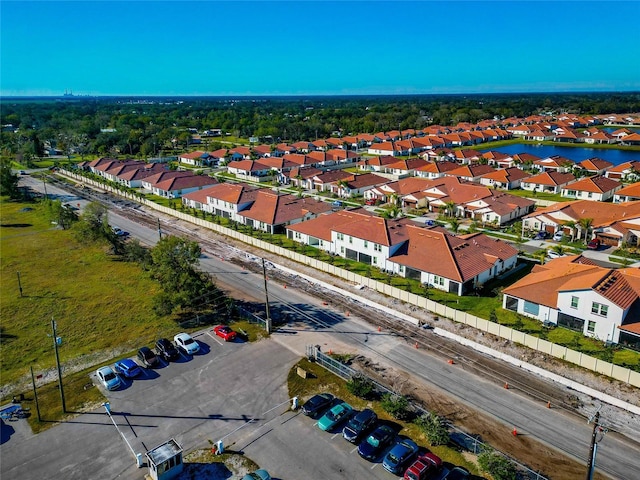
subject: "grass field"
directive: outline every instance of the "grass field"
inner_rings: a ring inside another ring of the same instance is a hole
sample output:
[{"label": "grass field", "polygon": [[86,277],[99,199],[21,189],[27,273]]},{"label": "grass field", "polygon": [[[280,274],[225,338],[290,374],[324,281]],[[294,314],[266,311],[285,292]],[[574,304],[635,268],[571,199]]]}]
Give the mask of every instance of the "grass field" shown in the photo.
[{"label": "grass field", "polygon": [[[2,289],[0,299],[2,309],[1,338],[2,385],[13,382],[28,373],[30,365],[36,372],[52,368],[55,364],[51,335],[51,320],[55,318],[62,345],[59,350],[62,363],[85,356],[97,361],[113,357],[113,351],[131,350],[152,341],[160,335],[168,335],[178,328],[173,317],[158,317],[153,313],[151,301],[158,288],[157,284],[146,276],[136,264],[122,262],[108,254],[108,247],[100,245],[83,245],[77,241],[73,232],[52,228],[43,205],[9,202],[3,199],[0,204],[1,222],[0,232]],[[19,293],[17,272],[19,272],[24,296]]]}]

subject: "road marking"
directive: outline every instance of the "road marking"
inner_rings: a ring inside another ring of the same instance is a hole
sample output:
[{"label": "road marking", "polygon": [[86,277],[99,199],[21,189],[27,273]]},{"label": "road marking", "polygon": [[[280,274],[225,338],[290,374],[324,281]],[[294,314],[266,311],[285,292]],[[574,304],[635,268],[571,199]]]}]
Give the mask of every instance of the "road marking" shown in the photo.
[{"label": "road marking", "polygon": [[208,336],[209,336],[220,345],[222,346],[224,344],[219,341],[218,341],[217,337],[213,335],[209,332],[208,331],[206,332]]},{"label": "road marking", "polygon": [[339,433],[337,433],[332,436],[332,440],[338,436],[342,434]]},{"label": "road marking", "polygon": [[369,468],[372,470],[375,468],[376,468],[377,464],[375,463]]},{"label": "road marking", "polygon": [[354,447],[351,451],[350,453],[353,453],[357,451],[358,449],[358,447]]}]

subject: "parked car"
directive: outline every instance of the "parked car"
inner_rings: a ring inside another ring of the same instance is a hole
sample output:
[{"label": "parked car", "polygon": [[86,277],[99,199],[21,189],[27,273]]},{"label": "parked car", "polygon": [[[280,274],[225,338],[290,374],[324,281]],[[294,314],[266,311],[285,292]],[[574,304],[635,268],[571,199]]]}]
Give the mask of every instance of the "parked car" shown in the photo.
[{"label": "parked car", "polygon": [[26,171],[25,170],[21,170],[19,171],[20,175],[27,175]]},{"label": "parked car", "polygon": [[548,232],[544,231],[539,231],[534,237],[533,239],[536,240],[541,240],[548,239],[550,235]]},{"label": "parked car", "polygon": [[565,255],[554,250],[548,250],[546,256],[551,259],[554,259],[559,258],[565,256]]},{"label": "parked car", "polygon": [[144,366],[149,368],[153,368],[159,365],[159,360],[156,354],[150,348],[145,346],[146,347],[142,347],[138,350],[137,357]]},{"label": "parked car", "polygon": [[395,439],[396,433],[389,425],[380,425],[364,440],[358,445],[358,452],[360,456],[370,461],[375,461],[388,445]]},{"label": "parked car", "polygon": [[129,232],[123,230],[118,227],[112,227],[113,232],[118,236],[122,237],[126,237],[129,236]]},{"label": "parked car", "polygon": [[345,439],[352,443],[358,443],[360,440],[363,434],[367,433],[370,429],[374,427],[377,422],[378,418],[375,412],[370,409],[364,409],[351,418],[343,430],[342,434]]},{"label": "parked car", "polygon": [[107,390],[115,390],[121,386],[121,381],[118,376],[110,366],[105,366],[100,368],[95,372],[99,380],[102,384]]},{"label": "parked car", "polygon": [[552,238],[554,241],[561,242],[564,238],[564,232],[562,231],[559,231],[555,232]]},{"label": "parked car", "polygon": [[192,355],[198,352],[200,348],[199,344],[187,333],[180,333],[174,336],[174,340],[175,346],[186,354]]},{"label": "parked car", "polygon": [[588,249],[593,250],[597,250],[600,248],[601,244],[601,240],[596,238],[588,242],[587,247]]},{"label": "parked car", "polygon": [[246,475],[241,479],[244,480],[271,480],[272,477],[270,475],[267,471],[263,469],[259,469]]},{"label": "parked car", "polygon": [[373,206],[377,205],[377,200],[374,198],[370,198],[372,199],[367,199],[365,203],[369,206]]},{"label": "parked car", "polygon": [[442,467],[442,460],[434,454],[429,452],[418,457],[413,464],[408,467],[404,474],[404,480],[426,480],[430,478],[435,478],[436,473],[440,471]]},{"label": "parked car", "polygon": [[326,408],[330,406],[334,400],[334,396],[328,393],[316,394],[303,404],[302,409],[303,414],[310,417],[315,418]]},{"label": "parked car", "polygon": [[332,207],[335,208],[339,208],[343,206],[343,202],[337,200],[332,202]]},{"label": "parked car", "polygon": [[465,480],[470,478],[470,473],[465,469],[461,467],[457,466],[448,472],[442,480]]},{"label": "parked car", "polygon": [[160,338],[156,343],[156,351],[166,362],[178,360],[180,354],[175,345],[165,338]]},{"label": "parked car", "polygon": [[419,446],[412,440],[408,438],[400,438],[383,459],[383,467],[388,471],[396,475],[401,475],[409,464],[413,462],[418,455],[419,451]]},{"label": "parked car", "polygon": [[324,431],[330,431],[343,421],[347,419],[353,412],[353,408],[345,402],[341,402],[333,407],[322,416],[318,422],[318,427]]},{"label": "parked car", "polygon": [[217,325],[213,330],[216,335],[222,338],[226,341],[234,341],[237,335],[236,332],[232,330],[229,326],[223,325]]},{"label": "parked car", "polygon": [[134,378],[141,374],[142,370],[136,362],[129,358],[125,358],[125,359],[117,361],[114,366],[116,372],[124,377],[129,379]]}]

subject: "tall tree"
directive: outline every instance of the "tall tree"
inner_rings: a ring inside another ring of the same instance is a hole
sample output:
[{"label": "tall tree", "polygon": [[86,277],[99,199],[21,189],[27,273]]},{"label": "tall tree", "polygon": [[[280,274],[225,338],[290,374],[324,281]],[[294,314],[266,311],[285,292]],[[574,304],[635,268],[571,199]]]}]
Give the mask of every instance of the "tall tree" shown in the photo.
[{"label": "tall tree", "polygon": [[207,275],[196,268],[201,252],[200,246],[195,242],[173,236],[166,236],[161,239],[151,251],[152,260],[151,271],[152,277],[160,282],[162,291],[154,301],[154,306],[157,312],[163,314],[169,313],[179,308],[195,307],[201,298],[212,289],[212,285]]},{"label": "tall tree", "polygon": [[18,176],[12,172],[10,161],[6,159],[2,159],[0,162],[0,195],[4,196],[8,196],[13,199],[16,199],[20,197],[20,191],[18,185]]}]

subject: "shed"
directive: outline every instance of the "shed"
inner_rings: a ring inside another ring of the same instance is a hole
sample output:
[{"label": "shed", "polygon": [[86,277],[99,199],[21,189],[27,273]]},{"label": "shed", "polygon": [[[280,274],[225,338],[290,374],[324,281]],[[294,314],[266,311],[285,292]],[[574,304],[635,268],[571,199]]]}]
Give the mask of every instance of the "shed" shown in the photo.
[{"label": "shed", "polygon": [[154,448],[146,453],[149,467],[149,476],[154,480],[168,480],[174,478],[182,472],[184,467],[182,459],[182,448],[173,438],[170,440]]}]

